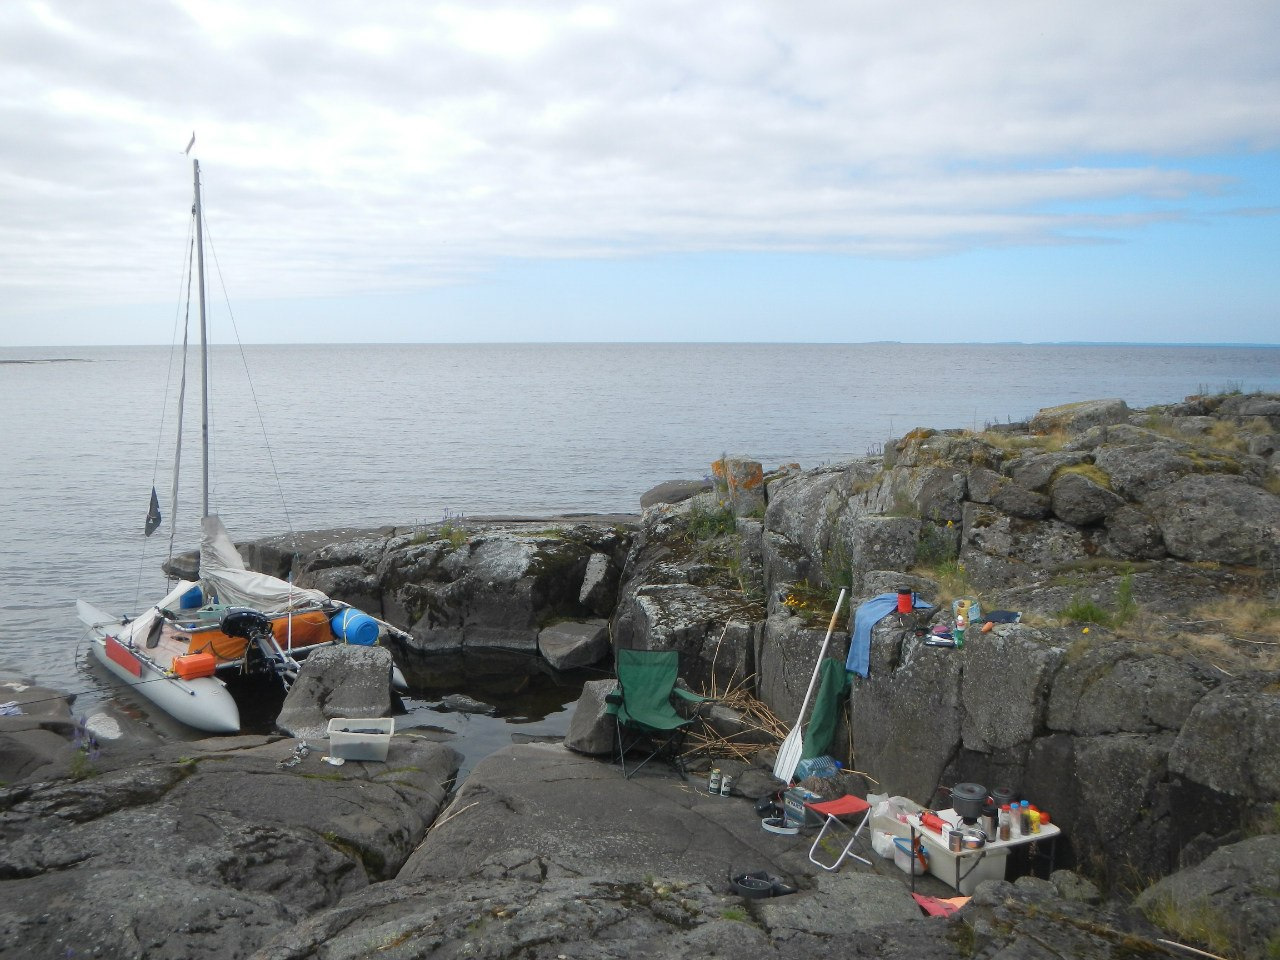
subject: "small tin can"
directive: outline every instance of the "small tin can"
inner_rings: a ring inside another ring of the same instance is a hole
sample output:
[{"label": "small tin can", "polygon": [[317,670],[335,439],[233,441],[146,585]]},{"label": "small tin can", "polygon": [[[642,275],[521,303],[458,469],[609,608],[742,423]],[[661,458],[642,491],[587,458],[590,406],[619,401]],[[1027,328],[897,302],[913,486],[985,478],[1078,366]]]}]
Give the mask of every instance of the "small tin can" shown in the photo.
[{"label": "small tin can", "polygon": [[948,847],[951,852],[961,852],[963,849],[963,835],[960,830],[953,828],[949,832],[947,837]]},{"label": "small tin can", "polygon": [[731,791],[731,786],[734,778],[728,774],[724,774],[721,779],[720,790],[720,794],[723,796],[729,796]]},{"label": "small tin can", "polygon": [[719,768],[713,768],[710,773],[708,784],[708,793],[714,795],[720,793],[721,787],[721,772]]}]

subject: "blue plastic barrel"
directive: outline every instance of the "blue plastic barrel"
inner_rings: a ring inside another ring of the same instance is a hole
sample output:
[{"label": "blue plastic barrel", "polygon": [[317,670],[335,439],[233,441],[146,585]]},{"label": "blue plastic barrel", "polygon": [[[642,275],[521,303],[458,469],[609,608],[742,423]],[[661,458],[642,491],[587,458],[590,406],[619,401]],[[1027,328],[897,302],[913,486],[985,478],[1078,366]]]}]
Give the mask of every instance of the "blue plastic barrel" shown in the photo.
[{"label": "blue plastic barrel", "polygon": [[366,646],[376,645],[379,634],[378,624],[372,617],[354,608],[344,608],[330,618],[331,628],[334,635],[350,644]]},{"label": "blue plastic barrel", "polygon": [[196,609],[202,606],[203,602],[203,594],[201,589],[198,585],[191,588],[181,595],[179,609],[186,610]]}]

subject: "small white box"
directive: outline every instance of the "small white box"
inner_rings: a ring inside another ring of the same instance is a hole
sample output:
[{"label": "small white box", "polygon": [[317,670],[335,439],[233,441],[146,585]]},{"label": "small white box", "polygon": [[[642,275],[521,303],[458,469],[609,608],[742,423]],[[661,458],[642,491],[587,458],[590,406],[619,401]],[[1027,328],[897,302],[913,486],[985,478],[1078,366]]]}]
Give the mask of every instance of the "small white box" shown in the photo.
[{"label": "small white box", "polygon": [[394,732],[394,718],[333,718],[328,723],[329,755],[347,760],[383,761],[387,758],[391,737]]}]

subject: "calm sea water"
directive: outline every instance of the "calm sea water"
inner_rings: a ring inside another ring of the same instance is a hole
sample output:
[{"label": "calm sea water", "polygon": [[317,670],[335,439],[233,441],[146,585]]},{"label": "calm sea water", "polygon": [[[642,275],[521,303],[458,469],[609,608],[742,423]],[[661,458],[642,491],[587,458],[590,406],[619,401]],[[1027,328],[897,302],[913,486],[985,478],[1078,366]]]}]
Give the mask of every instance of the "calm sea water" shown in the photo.
[{"label": "calm sea water", "polygon": [[[1041,407],[1084,399],[1121,396],[1134,407],[1172,402],[1197,391],[1229,389],[1280,391],[1280,348],[918,345],[567,344],[563,345],[388,345],[215,347],[212,353],[213,508],[237,539],[334,526],[437,521],[447,514],[637,512],[640,494],[663,480],[703,477],[720,454],[751,456],[770,467],[794,461],[807,468],[858,457],[914,427],[975,427],[1028,417]],[[0,372],[0,664],[80,695],[83,709],[121,696],[111,681],[91,668],[73,605],[79,596],[115,612],[133,613],[163,590],[159,566],[167,549],[175,380],[167,347],[0,348],[0,362]],[[177,526],[176,549],[198,543],[199,416],[188,412],[183,470],[185,511]],[[140,536],[152,483],[159,491],[167,525],[150,540]],[[199,381],[191,370],[188,409],[198,410]]]}]

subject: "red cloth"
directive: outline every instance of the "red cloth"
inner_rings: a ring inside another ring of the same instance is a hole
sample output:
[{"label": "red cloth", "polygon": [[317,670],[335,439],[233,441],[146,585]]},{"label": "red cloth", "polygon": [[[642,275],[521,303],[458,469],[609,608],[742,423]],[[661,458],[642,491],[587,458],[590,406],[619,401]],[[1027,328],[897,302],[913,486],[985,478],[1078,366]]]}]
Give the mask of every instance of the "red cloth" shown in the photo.
[{"label": "red cloth", "polygon": [[940,898],[913,893],[912,896],[924,912],[930,916],[946,917],[952,914],[969,901],[970,897]]},{"label": "red cloth", "polygon": [[805,806],[821,815],[831,815],[839,817],[865,813],[870,807],[867,801],[854,795],[846,795],[838,799],[814,803],[806,803]]}]

